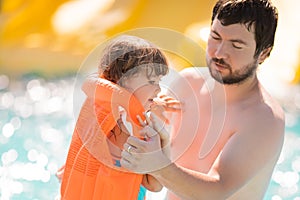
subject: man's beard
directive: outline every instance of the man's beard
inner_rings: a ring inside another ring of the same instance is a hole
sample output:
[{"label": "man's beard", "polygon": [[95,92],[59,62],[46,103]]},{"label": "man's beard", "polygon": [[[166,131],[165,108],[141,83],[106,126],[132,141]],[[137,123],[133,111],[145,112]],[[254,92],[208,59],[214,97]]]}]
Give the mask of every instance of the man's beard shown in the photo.
[{"label": "man's beard", "polygon": [[[207,60],[209,70],[212,77],[217,81],[222,84],[228,84],[226,85],[237,84],[241,84],[255,73],[258,66],[258,64],[257,59],[254,59],[254,61],[246,65],[239,70],[233,71],[229,64],[225,63],[223,59],[212,58],[211,60]],[[214,70],[213,72],[211,65],[213,64],[213,62],[219,63],[220,64],[224,66],[230,72],[228,75],[224,76],[222,76],[222,74]]]}]

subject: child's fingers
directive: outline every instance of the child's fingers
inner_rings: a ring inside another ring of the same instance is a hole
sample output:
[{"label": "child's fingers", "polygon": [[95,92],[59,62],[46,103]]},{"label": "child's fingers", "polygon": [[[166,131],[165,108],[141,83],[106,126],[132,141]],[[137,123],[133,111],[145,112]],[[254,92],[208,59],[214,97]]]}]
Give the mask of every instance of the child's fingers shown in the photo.
[{"label": "child's fingers", "polygon": [[141,136],[145,136],[149,138],[155,136],[153,135],[157,135],[157,134],[156,130],[152,127],[148,125],[146,126],[141,130],[140,129],[140,134]]},{"label": "child's fingers", "polygon": [[155,105],[157,106],[161,106],[165,109],[163,110],[170,111],[178,111],[182,109],[182,104],[181,102],[177,100],[172,97],[164,95],[163,95],[159,96],[160,97],[154,99],[154,107]]},{"label": "child's fingers", "polygon": [[153,127],[159,134],[162,140],[165,141],[169,139],[169,135],[167,131],[166,131],[164,127],[165,123],[164,124],[162,120],[161,122],[161,120],[156,114],[152,113],[151,114],[151,119],[153,123]]},{"label": "child's fingers", "polygon": [[152,126],[152,123],[150,119],[150,111],[148,111],[144,113],[145,118],[146,120],[146,124]]},{"label": "child's fingers", "polygon": [[168,111],[178,111],[182,110],[182,105],[183,107],[182,103],[178,102],[166,102],[165,110]]},{"label": "child's fingers", "polygon": [[164,111],[169,111],[167,110],[166,110],[164,106],[160,105],[155,105],[151,106],[151,110],[150,108],[151,113],[155,113],[159,118],[167,123],[169,123],[169,121],[165,115]]},{"label": "child's fingers", "polygon": [[146,122],[142,120],[142,118],[138,115],[137,114],[137,119],[141,125],[142,126],[144,127],[148,124]]}]

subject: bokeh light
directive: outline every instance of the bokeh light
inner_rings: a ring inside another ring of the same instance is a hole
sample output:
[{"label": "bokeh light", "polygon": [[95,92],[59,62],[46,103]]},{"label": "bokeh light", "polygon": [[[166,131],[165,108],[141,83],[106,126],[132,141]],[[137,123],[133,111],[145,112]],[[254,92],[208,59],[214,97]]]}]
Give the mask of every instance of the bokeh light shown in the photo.
[{"label": "bokeh light", "polygon": [[[52,200],[58,195],[60,184],[55,175],[56,171],[64,163],[76,118],[73,103],[73,91],[80,91],[80,87],[75,86],[74,82],[83,78],[81,74],[76,74],[85,57],[100,43],[116,34],[136,28],[153,27],[165,28],[177,31],[187,36],[205,49],[209,31],[211,10],[215,1],[205,1],[192,0],[187,2],[168,0],[161,1],[117,0],[55,0],[32,1],[22,0],[1,0],[0,29],[0,153],[1,157],[0,168],[0,200],[19,199],[25,200],[32,199]],[[286,135],[283,149],[274,172],[266,195],[265,200],[300,200],[300,85],[300,27],[296,25],[300,20],[298,12],[298,0],[274,0],[274,4],[278,6],[279,12],[279,21],[274,48],[271,55],[259,69],[259,77],[265,87],[276,98],[286,111]],[[161,193],[149,193],[147,200],[153,199],[158,200],[167,193],[165,188]],[[189,62],[181,62],[177,69],[189,66]],[[184,45],[180,44],[182,49],[191,54]],[[176,60],[176,56],[169,54],[172,59]]]}]

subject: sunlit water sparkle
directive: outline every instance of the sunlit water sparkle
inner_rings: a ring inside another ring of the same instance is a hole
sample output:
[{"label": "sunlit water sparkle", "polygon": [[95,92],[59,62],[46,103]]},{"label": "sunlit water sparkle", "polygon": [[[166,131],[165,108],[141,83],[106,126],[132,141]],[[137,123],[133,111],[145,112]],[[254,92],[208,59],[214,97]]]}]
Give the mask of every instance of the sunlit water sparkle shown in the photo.
[{"label": "sunlit water sparkle", "polygon": [[[64,163],[75,122],[73,110],[73,91],[81,88],[74,88],[75,77],[66,77],[61,79],[51,80],[46,80],[38,77],[32,78],[26,78],[19,80],[10,80],[6,75],[0,75],[0,160],[0,200],[25,200],[30,199],[53,200],[59,193],[60,184],[55,175],[58,168]],[[266,195],[265,200],[300,200],[300,128],[299,105],[295,105],[295,99],[299,99],[300,93],[300,88],[296,86],[292,89],[293,95],[288,102],[286,99],[281,102],[287,109],[286,137],[282,153],[274,171],[271,182]],[[147,200],[151,199],[160,200],[166,191],[165,189],[160,194],[149,194]]]}]

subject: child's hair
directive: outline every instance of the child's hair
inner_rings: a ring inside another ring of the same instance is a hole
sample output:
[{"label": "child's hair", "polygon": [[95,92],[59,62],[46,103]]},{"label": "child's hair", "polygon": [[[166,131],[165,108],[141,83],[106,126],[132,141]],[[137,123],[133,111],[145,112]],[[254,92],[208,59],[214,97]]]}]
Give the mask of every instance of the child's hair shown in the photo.
[{"label": "child's hair", "polygon": [[145,70],[147,77],[165,75],[169,72],[167,60],[164,54],[156,46],[149,42],[136,36],[123,35],[117,37],[111,41],[108,45],[103,51],[103,55],[100,61],[99,72],[102,76],[102,77],[115,83],[118,83],[119,80],[124,77],[128,77],[138,73],[142,67]]}]

